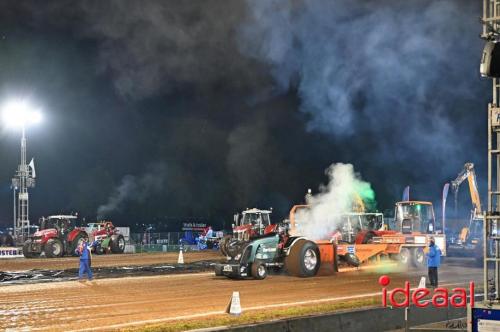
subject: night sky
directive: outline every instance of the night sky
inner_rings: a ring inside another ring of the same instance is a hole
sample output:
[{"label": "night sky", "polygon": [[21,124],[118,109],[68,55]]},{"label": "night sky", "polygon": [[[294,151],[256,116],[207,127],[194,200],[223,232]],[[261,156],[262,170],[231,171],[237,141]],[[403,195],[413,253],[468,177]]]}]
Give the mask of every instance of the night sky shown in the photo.
[{"label": "night sky", "polygon": [[[98,216],[110,218],[117,224],[163,223],[192,218],[208,221],[218,227],[229,226],[234,212],[249,207],[274,208],[275,220],[282,219],[293,204],[302,202],[307,187],[315,191],[327,180],[324,171],[331,163],[350,163],[375,190],[378,210],[391,210],[406,185],[411,185],[411,198],[439,202],[443,184],[456,176],[466,161],[474,162],[480,176],[479,184],[482,196],[486,196],[486,106],[491,97],[491,81],[479,77],[479,64],[483,43],[479,38],[481,2],[452,0],[434,1],[419,0],[215,1],[60,1],[0,1],[0,101],[23,97],[43,109],[44,123],[28,128],[28,160],[35,156],[38,178],[36,187],[31,192],[31,221],[48,214],[76,212],[92,221]],[[12,224],[12,194],[9,183],[19,162],[20,132],[0,127],[0,227]],[[464,188],[460,199],[466,210],[471,204]]]}]

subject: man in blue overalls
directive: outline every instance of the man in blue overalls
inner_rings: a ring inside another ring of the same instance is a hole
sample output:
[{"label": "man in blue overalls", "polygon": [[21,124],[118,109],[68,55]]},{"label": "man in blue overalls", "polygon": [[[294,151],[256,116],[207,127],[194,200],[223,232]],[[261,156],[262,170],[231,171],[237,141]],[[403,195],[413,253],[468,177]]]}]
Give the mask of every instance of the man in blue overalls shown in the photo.
[{"label": "man in blue overalls", "polygon": [[86,272],[89,281],[92,281],[93,275],[91,268],[91,257],[92,259],[91,252],[92,248],[95,247],[96,242],[90,243],[88,241],[88,236],[85,236],[82,242],[80,243],[75,251],[76,254],[80,256],[79,275],[79,281],[83,281],[83,276]]}]

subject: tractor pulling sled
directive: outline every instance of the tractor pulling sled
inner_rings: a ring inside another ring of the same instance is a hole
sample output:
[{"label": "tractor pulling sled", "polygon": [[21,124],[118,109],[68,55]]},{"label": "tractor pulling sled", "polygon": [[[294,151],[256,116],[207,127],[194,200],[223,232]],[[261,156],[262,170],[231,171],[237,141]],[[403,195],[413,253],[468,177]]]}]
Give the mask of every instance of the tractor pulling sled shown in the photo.
[{"label": "tractor pulling sled", "polygon": [[[221,249],[227,257],[227,262],[215,264],[215,275],[236,278],[252,277],[256,279],[265,279],[269,269],[280,270],[284,269],[291,275],[301,277],[311,277],[317,274],[322,264],[329,270],[337,271],[337,264],[342,261],[356,267],[364,263],[386,257],[394,260],[405,267],[412,265],[418,268],[425,266],[424,248],[428,246],[431,236],[446,256],[445,235],[437,231],[432,203],[417,201],[401,201],[395,205],[395,225],[391,227],[385,223],[381,214],[360,212],[344,214],[339,217],[338,229],[324,238],[311,240],[301,235],[301,229],[308,220],[297,220],[296,213],[299,209],[308,209],[309,205],[296,205],[291,209],[289,219],[278,225],[270,224],[269,218],[257,218],[255,223],[250,222],[235,226],[233,238],[227,239]],[[263,220],[269,221],[268,225],[262,224]],[[262,215],[262,210],[255,210],[258,214]]]}]

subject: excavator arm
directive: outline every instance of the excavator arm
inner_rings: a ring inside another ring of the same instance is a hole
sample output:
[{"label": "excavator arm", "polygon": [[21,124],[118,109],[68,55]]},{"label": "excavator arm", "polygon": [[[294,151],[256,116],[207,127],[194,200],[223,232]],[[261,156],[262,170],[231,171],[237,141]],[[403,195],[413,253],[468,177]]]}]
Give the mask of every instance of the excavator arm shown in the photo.
[{"label": "excavator arm", "polygon": [[457,205],[457,201],[459,186],[467,179],[469,184],[469,188],[472,202],[474,210],[474,217],[482,216],[482,210],[481,206],[480,197],[478,191],[476,176],[473,163],[466,163],[463,170],[459,173],[456,179],[451,182],[451,186],[455,197],[455,205]]}]

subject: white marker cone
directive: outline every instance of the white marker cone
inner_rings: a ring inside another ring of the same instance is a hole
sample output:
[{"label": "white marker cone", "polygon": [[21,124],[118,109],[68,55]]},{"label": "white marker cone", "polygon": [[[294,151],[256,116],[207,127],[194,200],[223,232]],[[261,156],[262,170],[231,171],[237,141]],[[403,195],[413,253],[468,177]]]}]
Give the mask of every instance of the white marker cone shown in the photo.
[{"label": "white marker cone", "polygon": [[226,313],[228,313],[232,315],[240,315],[242,312],[242,310],[240,302],[240,297],[239,292],[233,292],[233,293],[228,304],[226,308]]},{"label": "white marker cone", "polygon": [[422,278],[421,276],[420,282],[418,286],[418,288],[426,288],[426,279],[424,275]]},{"label": "white marker cone", "polygon": [[179,253],[178,260],[178,264],[184,264],[183,253],[182,248]]}]

